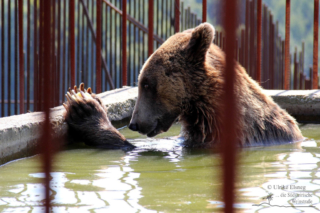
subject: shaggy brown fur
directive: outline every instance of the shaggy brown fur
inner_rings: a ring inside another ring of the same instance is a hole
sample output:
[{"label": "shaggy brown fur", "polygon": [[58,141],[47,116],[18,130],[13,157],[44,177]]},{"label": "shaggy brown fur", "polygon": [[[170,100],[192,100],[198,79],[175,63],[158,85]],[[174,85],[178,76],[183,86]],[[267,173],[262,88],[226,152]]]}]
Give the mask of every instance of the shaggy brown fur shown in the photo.
[{"label": "shaggy brown fur", "polygon": [[112,149],[122,149],[126,150],[136,147],[129,143],[123,135],[116,129],[112,125],[108,118],[107,113],[107,108],[103,105],[101,100],[94,94],[90,94],[85,91],[83,83],[80,86],[80,90],[74,89],[76,90],[69,90],[67,96],[68,100],[67,104],[64,104],[65,108],[66,108],[65,119],[68,125],[68,135],[71,140],[76,141],[81,141],[86,143],[87,145],[92,146],[99,148]]},{"label": "shaggy brown fur", "polygon": [[[209,23],[203,23],[194,29],[173,35],[146,61],[139,77],[139,91],[138,98],[129,128],[152,137],[169,129],[173,122],[178,118],[182,124],[182,131],[185,138],[185,145],[189,147],[203,147],[210,146],[219,142],[221,137],[223,103],[222,99],[224,79],[223,74],[225,66],[225,56],[221,49],[212,43],[214,38],[214,29]],[[248,76],[241,64],[236,63],[236,75],[235,90],[238,101],[239,118],[237,122],[239,144],[242,146],[280,143],[297,141],[303,138],[295,120],[285,111],[278,106],[271,98],[264,94],[260,86]]]}]

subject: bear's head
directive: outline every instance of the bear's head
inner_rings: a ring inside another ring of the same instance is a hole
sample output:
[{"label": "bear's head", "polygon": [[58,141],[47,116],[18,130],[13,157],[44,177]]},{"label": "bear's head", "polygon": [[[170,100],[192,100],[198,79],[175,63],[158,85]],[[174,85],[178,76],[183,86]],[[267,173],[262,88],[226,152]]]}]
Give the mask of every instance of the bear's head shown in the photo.
[{"label": "bear's head", "polygon": [[138,131],[142,134],[146,134],[148,137],[152,137],[160,133],[168,130],[175,121],[194,100],[195,96],[193,94],[198,88],[205,81],[207,77],[204,73],[206,56],[209,49],[213,41],[215,33],[214,27],[207,23],[203,23],[196,28],[175,34],[165,41],[148,59],[143,66],[138,81],[138,97],[129,127],[131,130]]}]

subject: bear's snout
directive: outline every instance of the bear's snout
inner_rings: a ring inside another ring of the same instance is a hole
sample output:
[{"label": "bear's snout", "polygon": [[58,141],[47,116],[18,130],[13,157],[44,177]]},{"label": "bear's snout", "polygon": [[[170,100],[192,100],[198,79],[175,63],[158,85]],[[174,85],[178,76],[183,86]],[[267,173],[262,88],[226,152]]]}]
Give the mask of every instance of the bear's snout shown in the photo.
[{"label": "bear's snout", "polygon": [[129,129],[131,129],[133,131],[139,131],[138,124],[136,123],[131,122],[129,125]]}]

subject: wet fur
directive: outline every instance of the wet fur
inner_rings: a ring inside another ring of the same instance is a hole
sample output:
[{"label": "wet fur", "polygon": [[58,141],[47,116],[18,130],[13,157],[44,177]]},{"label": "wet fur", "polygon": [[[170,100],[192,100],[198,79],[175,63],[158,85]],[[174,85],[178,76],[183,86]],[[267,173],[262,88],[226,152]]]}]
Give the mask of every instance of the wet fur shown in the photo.
[{"label": "wet fur", "polygon": [[81,141],[90,146],[107,149],[122,149],[127,150],[132,149],[135,147],[128,142],[124,136],[116,129],[113,126],[109,120],[107,114],[107,108],[103,105],[101,100],[92,93],[92,98],[78,98],[78,102],[74,100],[68,101],[66,107],[65,119],[68,125],[68,135],[71,141]]},{"label": "wet fur", "polygon": [[[158,133],[167,131],[177,117],[182,125],[182,132],[185,139],[185,147],[206,147],[214,145],[220,142],[223,122],[223,89],[224,79],[223,74],[225,66],[225,55],[221,49],[212,43],[214,36],[214,29],[210,24],[204,23],[195,28],[172,36],[146,61],[139,77],[139,94],[131,122],[135,122],[139,124],[141,134],[148,134],[157,122],[158,127],[154,130]],[[236,63],[236,74],[235,93],[238,98],[237,102],[239,115],[236,121],[239,142],[239,146],[247,146],[276,144],[297,141],[303,138],[295,120],[286,111],[282,109],[268,96],[263,93],[262,89],[246,72],[240,64]]]}]

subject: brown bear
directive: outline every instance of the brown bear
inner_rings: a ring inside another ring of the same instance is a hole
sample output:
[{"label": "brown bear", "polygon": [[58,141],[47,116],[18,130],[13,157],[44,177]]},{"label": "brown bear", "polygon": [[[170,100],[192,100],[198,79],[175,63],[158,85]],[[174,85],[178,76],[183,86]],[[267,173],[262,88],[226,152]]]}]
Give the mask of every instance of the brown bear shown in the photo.
[{"label": "brown bear", "polygon": [[[223,94],[225,55],[221,49],[213,44],[215,33],[213,26],[207,23],[203,23],[196,28],[175,34],[165,41],[149,58],[143,66],[138,81],[138,97],[129,128],[151,137],[168,130],[178,118],[182,125],[182,133],[184,137],[186,147],[208,147],[220,142],[222,126]],[[237,121],[238,141],[240,146],[267,145],[298,141],[304,139],[295,120],[284,110],[279,107],[271,98],[264,94],[262,88],[253,80],[249,77],[245,70],[240,64],[236,62],[235,69],[235,92],[238,99],[238,106],[239,116]]]},{"label": "brown bear", "polygon": [[[215,32],[214,27],[207,23],[203,23],[196,28],[175,34],[167,40],[151,55],[142,68],[138,81],[138,97],[129,128],[151,137],[168,130],[178,118],[181,124],[186,147],[210,147],[219,143],[221,138],[223,102],[222,97],[224,92],[223,87],[224,81],[225,55],[221,49],[213,44]],[[255,81],[250,78],[242,66],[236,62],[235,90],[238,101],[239,118],[236,122],[239,135],[237,137],[240,146],[270,145],[302,140],[303,137],[294,118],[281,108],[269,97],[263,93],[262,89]],[[134,148],[111,124],[107,117],[106,108],[101,104],[101,100],[94,95],[89,95],[90,89],[87,93],[82,84],[79,89],[70,90],[67,96],[68,100],[66,118],[69,128],[69,135],[83,141],[88,145],[105,148],[115,148],[130,149]]]}]

